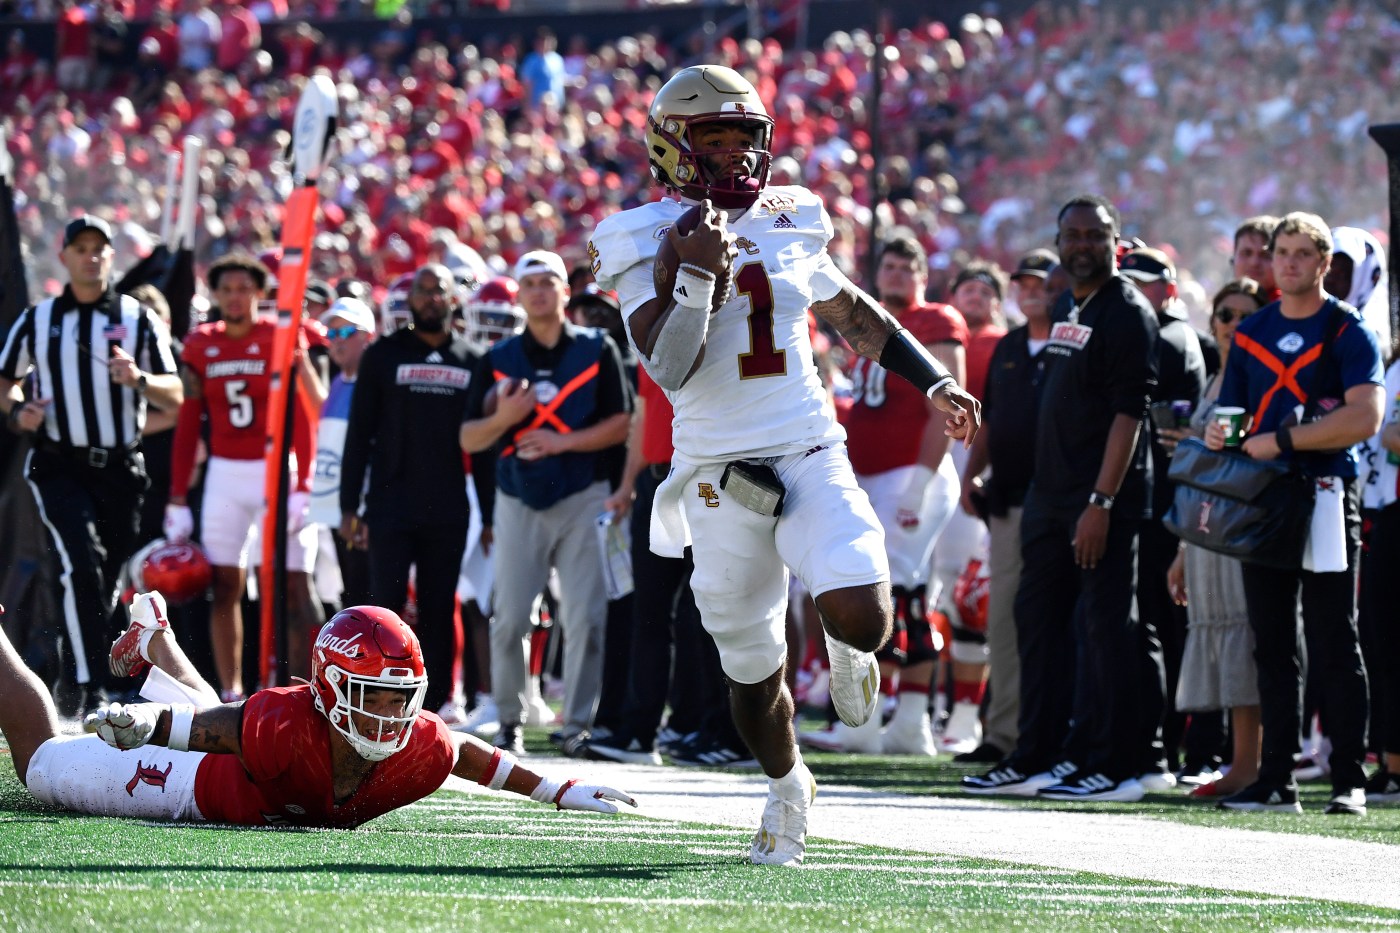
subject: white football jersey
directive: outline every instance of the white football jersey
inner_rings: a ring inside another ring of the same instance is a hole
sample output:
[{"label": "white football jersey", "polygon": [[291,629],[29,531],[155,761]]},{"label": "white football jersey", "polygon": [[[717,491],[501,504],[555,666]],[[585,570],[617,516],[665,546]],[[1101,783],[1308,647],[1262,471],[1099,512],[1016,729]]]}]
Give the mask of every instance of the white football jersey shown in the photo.
[{"label": "white football jersey", "polygon": [[[776,456],[845,440],[845,433],[832,416],[814,361],[807,312],[812,302],[833,297],[845,281],[825,249],[834,232],[821,199],[803,187],[768,187],[748,211],[731,215],[728,226],[738,239],[731,298],[710,320],[702,364],[680,390],[666,393],[674,408],[673,443],[678,452],[696,461],[724,461],[738,458]],[[651,266],[671,224],[691,205],[665,199],[610,216],[599,224],[588,247],[595,277],[602,288],[618,291],[624,321],[654,296]]]}]

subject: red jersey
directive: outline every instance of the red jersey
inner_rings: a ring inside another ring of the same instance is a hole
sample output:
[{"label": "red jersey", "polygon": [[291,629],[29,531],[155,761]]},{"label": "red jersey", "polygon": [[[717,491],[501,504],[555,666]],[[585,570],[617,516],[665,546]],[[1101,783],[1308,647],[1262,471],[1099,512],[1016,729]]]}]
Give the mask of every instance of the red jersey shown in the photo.
[{"label": "red jersey", "polygon": [[971,333],[967,342],[967,391],[980,401],[983,397],[992,354],[998,342],[1007,332],[1005,328],[993,324],[989,324]]},{"label": "red jersey", "polygon": [[376,764],[353,795],[339,806],[335,803],[330,749],[331,725],[315,707],[310,685],[260,690],[244,702],[240,754],[209,754],[200,762],[195,781],[195,804],[209,821],[248,825],[292,824],[327,827],[352,828],[385,813],[407,805],[436,791],[450,774],[456,755],[447,726],[434,713],[420,712],[409,741],[401,751]]},{"label": "red jersey", "polygon": [[[208,412],[210,456],[241,460],[264,460],[272,366],[271,359],[277,327],[273,320],[259,318],[243,338],[229,338],[224,321],[200,325],[186,336],[181,362],[199,378],[202,388],[202,399],[186,397],[177,425],[172,458],[172,495],[183,497],[187,492],[199,434],[199,415]],[[305,417],[295,417],[293,425],[293,451],[297,457],[298,488],[308,488],[314,449]],[[316,325],[303,321],[305,343],[324,342],[324,336],[316,334]]]},{"label": "red jersey", "polygon": [[[872,475],[916,463],[924,429],[929,417],[926,398],[911,384],[899,377],[892,377],[876,362],[857,355],[849,372],[852,385],[852,404],[845,422],[848,438],[848,448],[853,467],[858,474]],[[960,314],[946,304],[932,304],[909,309],[900,316],[899,323],[924,345],[953,342],[965,346],[968,339],[967,327]]]}]

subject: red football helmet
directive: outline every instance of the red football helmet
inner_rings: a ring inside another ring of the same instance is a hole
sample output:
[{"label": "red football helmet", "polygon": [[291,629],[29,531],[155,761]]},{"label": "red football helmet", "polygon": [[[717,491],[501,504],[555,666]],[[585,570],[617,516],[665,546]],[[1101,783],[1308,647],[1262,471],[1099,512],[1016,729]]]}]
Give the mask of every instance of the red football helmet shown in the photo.
[{"label": "red football helmet", "polygon": [[972,632],[985,632],[990,578],[989,569],[980,558],[972,558],[957,579],[954,586],[954,599],[962,627]]},{"label": "red football helmet", "polygon": [[465,316],[468,338],[489,345],[521,332],[525,325],[526,315],[518,300],[519,291],[518,284],[511,278],[502,276],[487,281],[470,297],[465,306]]},{"label": "red football helmet", "polygon": [[[370,761],[380,761],[398,752],[408,743],[414,723],[422,707],[427,681],[420,645],[415,633],[392,611],[380,607],[358,606],[340,611],[323,626],[315,642],[312,655],[311,682],[316,707],[361,756]],[[365,694],[380,690],[393,690],[406,694],[407,700],[400,716],[387,716],[368,711]],[[355,714],[371,723],[372,734],[361,733]]]},{"label": "red football helmet", "polygon": [[180,605],[203,595],[212,583],[212,568],[204,551],[194,542],[172,544],[163,539],[157,539],[144,547],[130,560],[129,569],[132,584],[137,592],[157,591],[164,596],[168,605]]}]

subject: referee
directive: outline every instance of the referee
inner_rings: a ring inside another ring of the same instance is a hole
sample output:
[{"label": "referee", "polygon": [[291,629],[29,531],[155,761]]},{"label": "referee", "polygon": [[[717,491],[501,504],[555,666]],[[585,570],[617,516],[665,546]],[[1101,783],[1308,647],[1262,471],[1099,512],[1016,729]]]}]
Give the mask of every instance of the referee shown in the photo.
[{"label": "referee", "polygon": [[66,226],[60,258],[71,280],[62,293],[26,309],[15,322],[0,352],[0,404],[12,432],[34,436],[35,444],[26,456],[25,475],[57,557],[66,637],[72,650],[64,652],[64,674],[77,685],[75,713],[100,702],[110,641],[124,624],[116,621],[119,570],[135,549],[141,501],[149,482],[139,444],[148,400],[165,411],[179,408],[183,395],[167,330],[155,315],[132,298],[115,293],[112,284],[113,251],[110,226],[99,218],[84,214]]}]

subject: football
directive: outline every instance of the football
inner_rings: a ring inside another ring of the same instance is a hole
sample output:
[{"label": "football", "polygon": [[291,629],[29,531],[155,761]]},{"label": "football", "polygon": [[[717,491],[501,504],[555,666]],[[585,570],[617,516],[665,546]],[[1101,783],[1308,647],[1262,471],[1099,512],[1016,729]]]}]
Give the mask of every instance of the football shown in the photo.
[{"label": "football", "polygon": [[[662,240],[655,259],[653,271],[656,296],[668,301],[675,287],[675,278],[680,259],[668,236]],[[718,279],[710,309],[711,314],[716,312],[730,299],[732,284],[732,266],[729,256],[725,256],[723,271]],[[704,213],[700,205],[694,205],[684,212],[673,225],[679,234],[687,235],[697,228]]]},{"label": "football", "polygon": [[498,393],[513,391],[516,386],[528,386],[528,380],[511,377],[505,377],[496,381],[488,390],[483,400],[483,417],[491,417],[498,410]]}]

